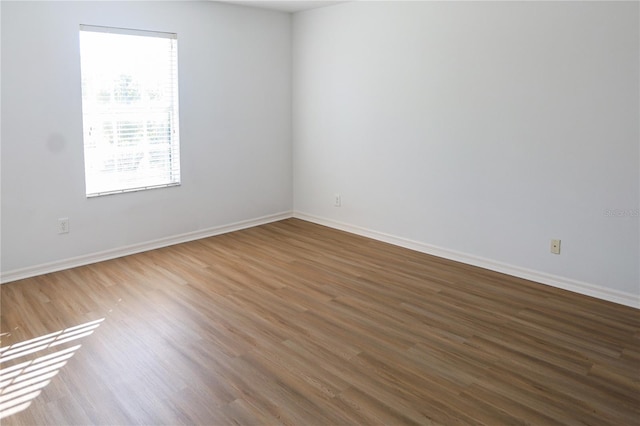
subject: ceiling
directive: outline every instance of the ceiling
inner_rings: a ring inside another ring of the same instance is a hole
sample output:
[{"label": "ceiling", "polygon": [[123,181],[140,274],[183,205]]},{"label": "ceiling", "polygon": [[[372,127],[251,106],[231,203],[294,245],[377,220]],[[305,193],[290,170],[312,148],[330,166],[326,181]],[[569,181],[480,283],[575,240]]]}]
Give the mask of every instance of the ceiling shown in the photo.
[{"label": "ceiling", "polygon": [[284,0],[280,1],[262,0],[222,0],[224,3],[228,3],[247,6],[293,13],[337,4],[346,2],[347,1],[318,0]]}]

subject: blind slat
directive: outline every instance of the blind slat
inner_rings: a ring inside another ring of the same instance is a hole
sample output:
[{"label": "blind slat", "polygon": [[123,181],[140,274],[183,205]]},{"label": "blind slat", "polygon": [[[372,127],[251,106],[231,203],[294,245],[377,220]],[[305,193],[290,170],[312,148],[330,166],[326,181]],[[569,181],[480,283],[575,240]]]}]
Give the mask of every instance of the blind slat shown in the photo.
[{"label": "blind slat", "polygon": [[97,32],[111,34],[128,35],[141,36],[162,38],[177,39],[177,35],[176,33],[141,30],[135,29],[119,28],[100,26],[80,24],[80,31],[91,32]]}]

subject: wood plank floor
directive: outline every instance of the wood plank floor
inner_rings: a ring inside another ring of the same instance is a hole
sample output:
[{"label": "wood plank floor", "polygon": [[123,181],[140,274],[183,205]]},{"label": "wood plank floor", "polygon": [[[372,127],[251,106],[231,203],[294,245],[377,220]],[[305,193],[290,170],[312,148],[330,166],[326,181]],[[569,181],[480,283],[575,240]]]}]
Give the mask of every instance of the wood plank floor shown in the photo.
[{"label": "wood plank floor", "polygon": [[619,425],[640,424],[640,311],[454,262],[441,259],[290,218],[273,224],[2,285],[1,297],[2,370],[0,404],[2,426],[54,424],[351,425],[558,424]]}]

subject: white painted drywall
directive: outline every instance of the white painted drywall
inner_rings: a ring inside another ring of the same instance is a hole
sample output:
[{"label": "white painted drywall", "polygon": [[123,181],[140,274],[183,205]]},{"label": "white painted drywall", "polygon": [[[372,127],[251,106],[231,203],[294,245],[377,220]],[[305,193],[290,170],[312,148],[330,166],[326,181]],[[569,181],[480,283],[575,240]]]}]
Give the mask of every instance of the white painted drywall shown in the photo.
[{"label": "white painted drywall", "polygon": [[[198,231],[290,211],[292,207],[291,124],[291,49],[290,14],[208,2],[1,2],[1,26],[1,104],[2,108],[1,265],[3,273]],[[78,33],[80,24],[100,25],[178,33],[182,185],[178,187],[87,199],[84,188],[80,72]],[[70,218],[70,234],[58,235],[56,229],[58,217]]]},{"label": "white painted drywall", "polygon": [[[298,215],[391,236],[554,277],[606,289],[639,299],[639,246],[639,3],[629,2],[396,2],[354,2],[295,14],[293,20],[293,78],[294,210]],[[562,255],[549,254],[551,238],[562,239]],[[333,207],[334,193],[342,194],[342,207]]]},{"label": "white painted drywall", "polygon": [[[596,2],[357,2],[294,14],[292,61],[290,15],[208,2],[1,2],[1,107],[1,273],[19,271],[35,272],[153,246],[248,224],[291,211],[293,182],[296,214],[413,246],[441,248],[443,253],[518,270],[578,283],[578,291],[592,285],[599,296],[603,291],[639,298],[639,209],[638,3]],[[81,114],[77,33],[79,23],[177,32],[179,36],[183,183],[181,187],[90,199],[84,197]],[[70,217],[71,233],[56,234],[57,217]],[[548,254],[549,239],[562,238],[562,255]],[[333,207],[334,193],[342,194],[342,208]],[[291,124],[295,138],[292,158]]]}]

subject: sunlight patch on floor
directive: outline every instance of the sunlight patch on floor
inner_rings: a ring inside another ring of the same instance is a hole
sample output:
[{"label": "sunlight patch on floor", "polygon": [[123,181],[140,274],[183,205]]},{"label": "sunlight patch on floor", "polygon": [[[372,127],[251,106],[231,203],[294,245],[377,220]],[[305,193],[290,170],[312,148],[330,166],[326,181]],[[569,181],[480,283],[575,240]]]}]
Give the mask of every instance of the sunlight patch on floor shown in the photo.
[{"label": "sunlight patch on floor", "polygon": [[[77,345],[60,349],[55,352],[0,369],[0,419],[10,416],[26,409],[74,354],[82,345]],[[93,333],[100,325],[104,318],[76,326],[0,348],[0,366],[8,361],[34,354],[69,342],[76,341]]]}]

